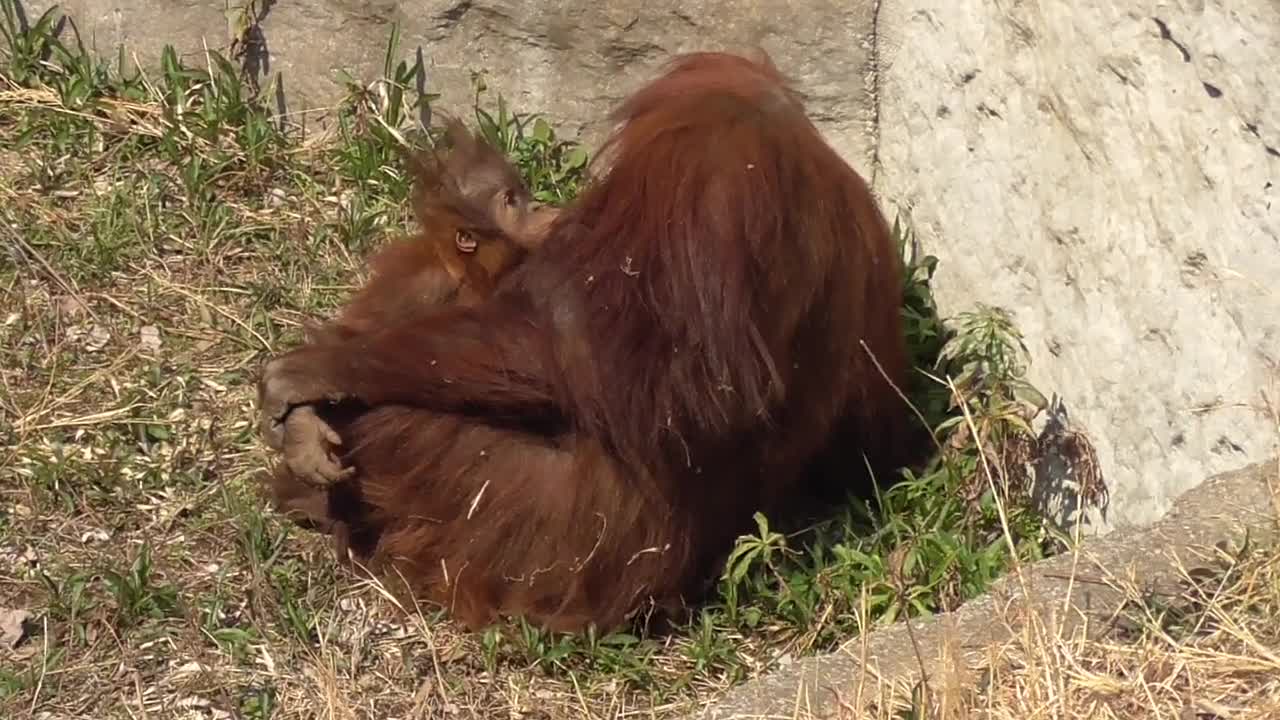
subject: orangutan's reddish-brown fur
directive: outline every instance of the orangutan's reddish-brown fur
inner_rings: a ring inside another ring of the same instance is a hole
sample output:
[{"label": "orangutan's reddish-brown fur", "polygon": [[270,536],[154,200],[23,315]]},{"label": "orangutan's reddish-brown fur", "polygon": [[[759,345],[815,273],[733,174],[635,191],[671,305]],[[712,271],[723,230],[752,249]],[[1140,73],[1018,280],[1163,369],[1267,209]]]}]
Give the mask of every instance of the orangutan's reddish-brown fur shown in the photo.
[{"label": "orangutan's reddish-brown fur", "polygon": [[495,148],[467,131],[461,123],[452,119],[447,125],[445,136],[451,147],[443,154],[413,155],[409,158],[415,181],[412,206],[420,228],[418,235],[386,245],[368,261],[371,279],[341,310],[337,318],[321,328],[312,328],[310,338],[315,341],[320,333],[336,333],[347,338],[387,325],[445,302],[471,305],[492,293],[494,281],[521,261],[526,251],[538,247],[556,212],[553,208],[537,206],[514,165]]},{"label": "orangutan's reddish-brown fur", "polygon": [[[372,279],[353,296],[332,321],[307,328],[310,342],[348,339],[449,302],[470,306],[491,293],[494,281],[515,266],[529,249],[537,248],[557,210],[535,204],[517,169],[496,149],[454,120],[446,125],[447,154],[409,155],[415,181],[413,208],[421,229],[416,236],[390,244],[375,254],[369,262]],[[353,474],[352,467],[344,467],[336,452],[343,439],[333,426],[340,418],[332,407],[305,405],[289,413],[283,459],[287,469],[277,475],[276,495],[288,498],[282,507],[323,524],[329,499],[311,486],[323,487]]]},{"label": "orangutan's reddish-brown fur", "polygon": [[348,399],[363,408],[340,431],[357,474],[340,485],[346,495],[333,506],[352,525],[355,556],[388,577],[403,576],[419,598],[438,601],[473,628],[516,613],[555,631],[613,627],[650,601],[665,609],[697,597],[755,511],[771,512],[824,484],[848,488],[861,477],[863,451],[879,473],[895,468],[903,448],[907,409],[873,363],[901,387],[907,363],[900,321],[901,259],[865,182],[825,143],[773,65],[715,53],[687,55],[620,106],[618,128],[601,153],[609,168],[552,224],[542,248],[497,282],[495,294],[471,307],[452,307],[384,324],[352,339],[309,343],[269,362],[259,386],[265,438],[279,448],[289,408],[326,399]]}]

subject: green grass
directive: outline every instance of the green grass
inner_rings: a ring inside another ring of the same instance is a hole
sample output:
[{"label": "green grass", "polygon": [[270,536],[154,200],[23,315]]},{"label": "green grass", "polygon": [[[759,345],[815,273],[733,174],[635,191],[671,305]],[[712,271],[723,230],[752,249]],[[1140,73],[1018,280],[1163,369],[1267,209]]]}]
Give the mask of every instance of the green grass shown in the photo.
[{"label": "green grass", "polygon": [[[553,717],[641,708],[650,717],[672,716],[781,661],[825,650],[877,624],[954,607],[981,592],[1011,566],[1062,547],[1029,504],[1027,467],[1036,450],[1031,424],[1045,400],[1024,381],[1026,355],[1006,312],[982,306],[944,323],[931,298],[937,259],[917,254],[906,223],[894,227],[908,261],[904,311],[917,371],[908,392],[941,448],[931,464],[867,504],[853,503],[821,526],[784,536],[760,516],[758,534],[741,539],[713,600],[669,638],[549,636],[517,621],[474,635],[462,634],[434,608],[400,608],[376,587],[336,571],[325,539],[290,526],[264,508],[253,478],[267,460],[253,428],[253,373],[266,356],[298,339],[301,320],[330,313],[362,278],[362,258],[379,243],[410,228],[407,181],[396,145],[430,143],[435,133],[415,122],[428,101],[407,91],[418,68],[398,60],[398,37],[388,43],[381,94],[355,82],[330,132],[310,135],[272,115],[231,63],[216,55],[210,71],[183,66],[169,49],[148,76],[90,59],[75,39],[53,37],[51,15],[19,28],[9,0],[0,0],[6,21],[0,61],[0,307],[0,607],[30,610],[38,626],[0,676],[0,715],[47,711],[57,716],[122,717],[202,706],[256,718],[333,713],[403,716],[413,710],[484,718],[534,708]],[[589,155],[540,118],[515,113],[478,83],[473,123],[516,161],[540,200],[571,200],[583,181]]]}]

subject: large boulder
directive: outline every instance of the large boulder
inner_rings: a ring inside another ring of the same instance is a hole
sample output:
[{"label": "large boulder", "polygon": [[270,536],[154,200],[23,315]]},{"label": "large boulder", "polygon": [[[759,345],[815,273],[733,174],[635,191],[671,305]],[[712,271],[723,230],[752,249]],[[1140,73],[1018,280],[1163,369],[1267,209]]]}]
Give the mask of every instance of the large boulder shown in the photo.
[{"label": "large boulder", "polygon": [[[522,111],[538,111],[565,133],[596,141],[607,129],[605,113],[675,53],[697,50],[765,48],[779,65],[798,79],[835,146],[860,158],[870,156],[869,114],[865,116],[872,18],[869,0],[773,0],[763,3],[738,0],[584,2],[579,0],[416,0],[411,2],[331,0],[258,1],[261,38],[268,52],[263,74],[282,77],[290,111],[315,111],[333,107],[346,93],[344,73],[365,84],[382,76],[385,50],[394,23],[399,28],[401,53],[410,63],[419,48],[425,65],[427,91],[442,94],[436,105],[449,112],[468,112],[473,100],[472,72],[485,71],[485,83]],[[104,57],[115,58],[120,43],[144,65],[153,62],[165,44],[172,44],[186,62],[203,65],[206,47],[226,52],[240,17],[237,11],[223,12],[221,3],[170,0],[160,12],[153,0],[41,0],[25,4],[32,18],[53,4],[74,19],[86,40]]]},{"label": "large boulder", "polygon": [[[268,7],[260,22],[267,76],[280,76],[291,111],[329,108],[342,96],[340,69],[364,83],[379,77],[392,22],[400,25],[402,56],[421,50],[438,107],[457,113],[469,110],[472,70],[488,70],[487,83],[523,110],[541,112],[565,131],[592,143],[602,135],[606,111],[675,52],[763,46],[806,94],[813,116],[835,147],[870,178],[889,209],[908,209],[927,250],[942,257],[939,293],[946,313],[984,302],[1008,307],[1029,339],[1036,385],[1061,394],[1072,423],[1091,437],[1112,496],[1109,511],[1095,526],[1151,522],[1198,479],[1269,456],[1276,444],[1276,421],[1263,407],[1280,357],[1280,299],[1271,286],[1280,273],[1280,104],[1274,87],[1280,50],[1280,6],[1271,0],[1238,0],[1230,4],[1185,1],[988,3],[950,0],[615,2],[484,0],[393,2],[298,0]],[[121,42],[147,65],[167,42],[198,64],[206,47],[225,50],[237,18],[206,2],[170,1],[162,13],[149,0],[74,0],[61,4],[101,54],[114,58]],[[28,3],[30,17],[50,3]]]},{"label": "large boulder", "polygon": [[1111,493],[1109,525],[1149,522],[1161,517],[1176,497],[1204,477],[1269,457],[1277,443],[1276,417],[1267,411],[1261,393],[1275,395],[1280,346],[1280,34],[1280,4],[1270,0],[1117,3],[1101,0],[995,4],[952,0],[895,0],[881,16],[882,46],[890,47],[880,70],[876,187],[887,200],[909,207],[924,245],[940,257],[939,302],[949,310],[982,301],[1008,307],[1029,341],[1036,385],[1060,393],[1072,417],[1091,437]]}]

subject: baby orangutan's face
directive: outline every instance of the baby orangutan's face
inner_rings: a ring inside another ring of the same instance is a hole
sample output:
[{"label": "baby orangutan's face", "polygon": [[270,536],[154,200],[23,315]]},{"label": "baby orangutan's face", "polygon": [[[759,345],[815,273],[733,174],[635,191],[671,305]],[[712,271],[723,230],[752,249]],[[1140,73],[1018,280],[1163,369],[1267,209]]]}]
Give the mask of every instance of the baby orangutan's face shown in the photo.
[{"label": "baby orangutan's face", "polygon": [[479,186],[472,186],[467,193],[471,202],[487,204],[487,214],[500,237],[480,241],[470,232],[460,229],[456,234],[455,244],[458,251],[464,254],[474,254],[482,246],[493,247],[495,252],[514,252],[518,250],[532,250],[541,246],[551,225],[560,212],[557,207],[536,203],[522,186],[508,187],[497,187],[491,191],[479,191]]},{"label": "baby orangutan's face", "polygon": [[[519,248],[532,249],[540,246],[551,224],[558,214],[558,209],[535,201],[515,167],[493,147],[479,143],[469,136],[462,136],[460,144],[446,162],[446,173],[455,178],[457,194],[463,205],[483,210],[484,214],[498,231]],[[475,252],[475,240],[460,232],[458,248],[460,252]]]}]

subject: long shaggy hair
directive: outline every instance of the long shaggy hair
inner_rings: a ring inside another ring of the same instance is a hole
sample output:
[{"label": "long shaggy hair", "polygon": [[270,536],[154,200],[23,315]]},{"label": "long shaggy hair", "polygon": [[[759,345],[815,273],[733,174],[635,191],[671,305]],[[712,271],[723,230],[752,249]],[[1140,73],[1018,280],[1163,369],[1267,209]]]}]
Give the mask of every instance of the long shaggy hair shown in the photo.
[{"label": "long shaggy hair", "polygon": [[[473,628],[515,614],[554,630],[614,627],[647,603],[673,609],[701,594],[737,535],[750,529],[753,511],[777,512],[801,495],[855,488],[866,468],[888,473],[906,457],[907,409],[891,385],[905,380],[906,356],[901,325],[901,259],[866,183],[823,139],[773,64],[717,53],[685,55],[617,108],[617,129],[602,148],[598,177],[553,223],[543,247],[497,282],[495,295],[471,307],[446,307],[345,341],[307,344],[277,360],[276,372],[304,376],[361,404],[338,428],[356,475],[328,492],[321,514],[344,522],[359,561],[407,582],[407,591],[442,604]],[[273,481],[284,506],[299,483],[282,467]]]}]

